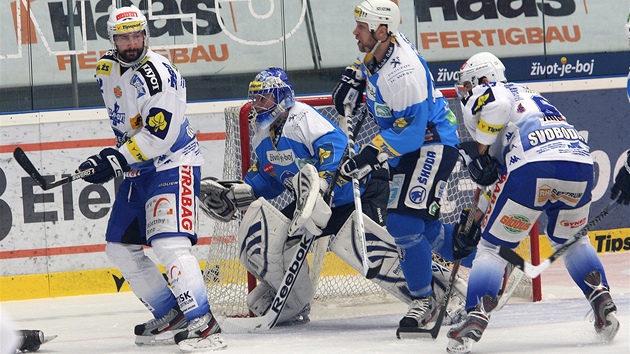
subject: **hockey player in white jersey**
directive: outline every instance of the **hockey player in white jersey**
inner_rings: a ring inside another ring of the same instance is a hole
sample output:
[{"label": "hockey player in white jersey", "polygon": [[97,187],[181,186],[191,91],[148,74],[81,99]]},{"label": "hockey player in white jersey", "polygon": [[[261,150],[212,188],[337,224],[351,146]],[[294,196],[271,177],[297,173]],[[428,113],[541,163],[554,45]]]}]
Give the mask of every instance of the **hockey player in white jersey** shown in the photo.
[{"label": "hockey player in white jersey", "polygon": [[[490,313],[497,304],[496,297],[501,284],[506,263],[498,254],[499,246],[504,245],[514,248],[529,232],[542,212],[548,217],[547,234],[552,246],[559,247],[575,234],[588,220],[593,182],[593,164],[586,141],[556,108],[542,96],[522,85],[507,82],[504,74],[505,68],[499,59],[490,53],[484,52],[472,56],[462,67],[458,74],[457,90],[461,95],[461,104],[466,126],[474,140],[473,149],[466,149],[470,157],[468,164],[471,177],[483,185],[492,185],[492,194],[481,224],[481,239],[470,275],[466,304],[467,316],[464,322],[452,328],[446,336],[450,339],[446,350],[450,353],[469,353],[473,343],[479,341],[488,324]],[[564,254],[564,262],[571,277],[591,304],[595,318],[595,330],[606,340],[612,340],[619,328],[615,305],[611,297],[604,269],[588,237],[584,237]],[[502,172],[496,174],[498,161]]]},{"label": "hockey player in white jersey", "polygon": [[[135,294],[152,313],[155,318],[135,327],[136,345],[148,345],[177,343],[182,352],[221,349],[226,346],[221,338],[220,329],[210,310],[205,285],[197,259],[191,252],[191,248],[197,241],[196,225],[200,182],[200,167],[204,161],[193,129],[185,116],[186,104],[186,89],[185,80],[167,58],[148,49],[149,32],[146,18],[135,6],[113,9],[107,23],[108,35],[114,47],[99,60],[96,67],[96,76],[116,139],[116,145],[104,149],[81,164],[79,170],[93,168],[96,173],[84,178],[87,182],[101,184],[123,175],[112,209],[106,232],[106,255],[121,272]],[[143,245],[151,246],[160,263],[165,266],[168,283],[153,261],[143,252]]]},{"label": "hockey player in white jersey", "polygon": [[450,111],[447,101],[435,86],[427,64],[407,38],[397,30],[400,20],[400,10],[396,4],[387,0],[365,0],[354,9],[355,28],[353,32],[361,55],[346,69],[332,95],[339,113],[343,114],[347,105],[356,109],[366,90],[366,105],[382,130],[366,145],[362,147],[360,153],[341,166],[342,175],[360,178],[368,175],[380,164],[387,160],[390,167],[391,193],[388,205],[387,229],[394,238],[401,254],[401,265],[413,299],[408,312],[400,322],[398,333],[411,332],[423,327],[434,318],[438,308],[431,284],[431,243],[436,239],[452,233],[452,225],[445,228],[439,220],[441,201],[449,177],[459,157],[456,145],[459,141],[456,132],[457,124],[455,115]]}]

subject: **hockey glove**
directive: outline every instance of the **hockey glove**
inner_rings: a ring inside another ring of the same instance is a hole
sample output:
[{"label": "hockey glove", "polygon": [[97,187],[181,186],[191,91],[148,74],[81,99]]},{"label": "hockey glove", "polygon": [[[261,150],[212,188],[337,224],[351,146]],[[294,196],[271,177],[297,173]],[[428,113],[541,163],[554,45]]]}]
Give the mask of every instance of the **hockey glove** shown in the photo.
[{"label": "hockey glove", "polygon": [[345,115],[345,106],[350,106],[352,109],[352,114],[355,115],[358,107],[363,99],[363,93],[366,87],[366,83],[362,73],[359,68],[350,65],[341,76],[340,80],[334,89],[332,94],[332,98],[337,112],[341,115]]},{"label": "hockey glove", "polygon": [[470,215],[471,210],[467,208],[462,210],[459,223],[455,225],[452,236],[453,254],[454,259],[457,260],[468,257],[475,249],[480,240],[481,234],[480,224],[477,221],[472,223],[469,230],[466,230],[466,225],[469,217],[475,217]]},{"label": "hockey glove", "polygon": [[97,155],[91,156],[79,166],[77,172],[93,168],[94,170],[94,174],[82,178],[87,182],[95,184],[103,184],[109,181],[115,177],[119,177],[123,175],[123,173],[129,171],[130,169],[126,160],[122,154],[117,150],[113,148],[105,148]]},{"label": "hockey glove", "polygon": [[616,199],[618,203],[626,205],[630,205],[630,152],[628,152],[628,158],[627,160],[618,173],[615,179],[615,182],[612,187],[611,192],[611,199],[615,200]]},{"label": "hockey glove", "polygon": [[358,154],[342,163],[340,170],[341,175],[351,178],[363,179],[374,170],[380,169],[385,161],[387,161],[387,155],[383,153],[380,153],[380,150],[372,145],[368,144],[363,146],[361,150]]},{"label": "hockey glove", "polygon": [[222,183],[213,177],[208,177],[201,180],[200,194],[201,208],[209,217],[220,221],[227,222],[236,219],[236,213],[237,209],[244,210],[256,199],[252,189],[248,184],[242,183],[238,183],[228,184]]},{"label": "hockey glove", "polygon": [[458,144],[459,151],[464,160],[464,164],[468,167],[468,171],[471,179],[481,186],[489,186],[498,180],[501,175],[502,165],[497,159],[487,153],[479,154],[477,147],[477,143],[473,141],[469,141]]}]

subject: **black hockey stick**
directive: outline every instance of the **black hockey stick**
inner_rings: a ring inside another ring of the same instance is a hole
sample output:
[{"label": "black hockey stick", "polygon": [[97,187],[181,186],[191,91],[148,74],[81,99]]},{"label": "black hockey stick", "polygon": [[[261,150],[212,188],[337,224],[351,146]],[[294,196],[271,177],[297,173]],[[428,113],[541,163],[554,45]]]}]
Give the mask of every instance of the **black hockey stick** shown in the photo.
[{"label": "black hockey stick", "polygon": [[406,334],[412,334],[412,337],[418,338],[427,337],[429,336],[434,339],[437,338],[447,311],[448,304],[452,294],[458,271],[460,266],[461,260],[456,260],[453,266],[448,287],[442,300],[440,310],[436,318],[434,326],[430,328],[416,328],[412,327],[403,329],[399,328],[396,333],[397,338],[407,337]]},{"label": "black hockey stick", "polygon": [[[242,318],[227,318],[220,324],[222,331],[229,334],[248,333],[254,333],[267,331],[275,326],[290,294],[299,273],[303,265],[307,260],[307,255],[315,239],[314,235],[306,231],[300,241],[299,246],[290,263],[290,265],[284,275],[280,286],[275,295],[267,312],[263,316]],[[347,159],[349,147],[346,147],[341,159],[338,167],[323,197],[326,202],[330,204],[334,187],[340,177],[339,166]],[[361,117],[354,130],[354,134],[357,134],[365,117]]]},{"label": "black hockey stick", "polygon": [[44,178],[30,160],[23,150],[19,147],[17,147],[12,154],[18,163],[43,190],[47,190],[70,183],[74,181],[94,174],[94,168],[90,168],[76,173],[55,181],[49,182]]},{"label": "black hockey stick", "polygon": [[500,256],[520,269],[529,277],[534,278],[538,276],[556,260],[562,256],[571,246],[579,241],[583,236],[587,235],[588,231],[608,215],[612,210],[620,204],[616,201],[612,201],[597,215],[585,226],[568,240],[549,257],[540,264],[535,266],[525,260],[513,250],[506,246],[500,246],[499,253]]}]

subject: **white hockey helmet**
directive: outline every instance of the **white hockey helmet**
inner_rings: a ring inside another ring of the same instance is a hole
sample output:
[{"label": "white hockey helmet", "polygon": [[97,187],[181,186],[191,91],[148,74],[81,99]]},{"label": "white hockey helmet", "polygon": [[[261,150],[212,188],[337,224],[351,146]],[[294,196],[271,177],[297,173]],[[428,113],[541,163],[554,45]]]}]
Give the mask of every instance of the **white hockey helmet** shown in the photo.
[{"label": "white hockey helmet", "polygon": [[629,46],[630,44],[630,14],[629,14],[627,19],[627,23],[625,25],[625,32],[628,39]]},{"label": "white hockey helmet", "polygon": [[249,119],[253,121],[257,126],[259,130],[267,129],[284,111],[294,105],[295,101],[293,87],[289,80],[285,71],[281,68],[273,67],[262,71],[249,83],[248,97],[252,104],[252,108],[249,114]]},{"label": "white hockey helmet", "polygon": [[392,34],[396,34],[400,20],[400,10],[396,3],[389,0],[366,0],[355,7],[354,16],[356,22],[362,22],[367,23],[370,31],[376,31],[380,25],[388,25],[388,31]]},{"label": "white hockey helmet", "polygon": [[[462,66],[457,74],[457,84],[456,84],[458,91],[467,91],[482,83],[480,79],[486,78],[491,82],[507,82],[505,75],[505,67],[501,61],[494,55],[488,52],[480,52],[470,57]],[[467,83],[470,83],[471,87],[465,89]]]},{"label": "white hockey helmet", "polygon": [[137,7],[133,5],[126,7],[122,7],[112,10],[107,21],[107,26],[108,36],[110,41],[116,50],[115,37],[116,35],[144,31],[145,36],[144,47],[144,51],[138,60],[133,63],[123,63],[126,64],[132,65],[144,58],[148,49],[149,32],[147,19]]}]

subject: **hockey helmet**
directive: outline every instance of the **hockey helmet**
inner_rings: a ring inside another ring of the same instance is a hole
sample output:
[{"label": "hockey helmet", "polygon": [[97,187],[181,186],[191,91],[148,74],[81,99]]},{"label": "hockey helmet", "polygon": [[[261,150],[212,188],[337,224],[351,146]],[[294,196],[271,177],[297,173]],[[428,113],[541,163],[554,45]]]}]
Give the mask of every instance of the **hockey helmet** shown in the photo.
[{"label": "hockey helmet", "polygon": [[148,24],[146,17],[142,13],[136,6],[132,5],[128,7],[121,7],[113,10],[110,14],[107,23],[107,28],[109,39],[116,50],[115,37],[117,35],[143,31],[145,35],[144,46],[144,50],[137,60],[132,63],[128,63],[121,60],[121,65],[130,66],[138,62],[144,58],[148,49],[148,41],[149,37]]},{"label": "hockey helmet", "polygon": [[249,115],[249,119],[255,123],[260,131],[265,129],[279,117],[282,112],[291,107],[295,103],[294,90],[285,71],[280,68],[273,67],[262,71],[249,83],[248,97],[252,104],[252,108]]},{"label": "hockey helmet", "polygon": [[491,82],[508,82],[504,75],[505,67],[501,61],[494,55],[488,52],[480,52],[469,58],[462,66],[457,74],[457,80],[456,87],[458,94],[467,92],[478,85],[482,83],[482,79],[485,77]]},{"label": "hockey helmet", "polygon": [[356,6],[354,13],[355,21],[366,23],[371,32],[376,31],[380,25],[387,25],[389,33],[393,34],[397,33],[398,26],[400,22],[400,10],[396,3],[389,0],[366,0]]}]

